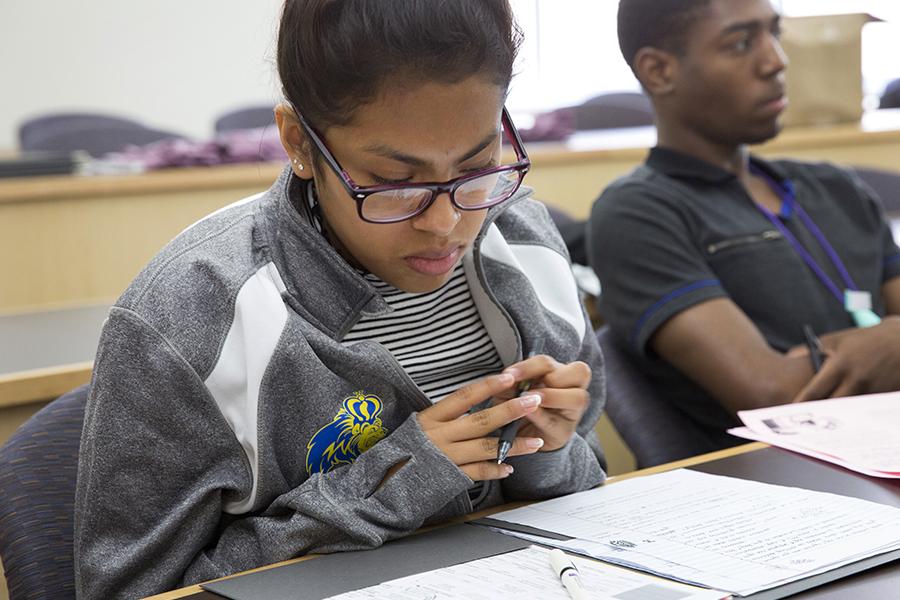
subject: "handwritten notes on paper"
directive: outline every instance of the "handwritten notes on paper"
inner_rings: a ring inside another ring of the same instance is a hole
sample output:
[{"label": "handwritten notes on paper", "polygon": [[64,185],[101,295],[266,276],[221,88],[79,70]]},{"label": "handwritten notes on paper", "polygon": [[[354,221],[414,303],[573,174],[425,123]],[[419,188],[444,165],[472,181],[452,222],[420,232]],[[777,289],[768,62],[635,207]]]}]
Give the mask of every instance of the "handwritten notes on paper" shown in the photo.
[{"label": "handwritten notes on paper", "polygon": [[764,442],[833,463],[867,475],[888,478],[900,478],[900,393],[887,393],[784,405],[737,413],[746,426],[728,431],[740,437]]},{"label": "handwritten notes on paper", "polygon": [[[534,598],[545,600],[571,600],[550,565],[547,549],[533,546],[525,549],[401,578],[363,589],[335,596],[331,600],[373,600],[387,598],[398,600],[445,600],[450,599],[483,600]],[[655,600],[716,600],[728,596],[718,591],[701,589],[662,580],[579,557],[571,557],[577,569],[583,586],[593,599]]]},{"label": "handwritten notes on paper", "polygon": [[678,470],[634,479],[493,515],[493,520],[522,525],[575,538],[563,542],[526,534],[508,533],[677,580],[746,595],[823,572],[873,556],[900,548],[900,509],[859,499],[682,470]]}]

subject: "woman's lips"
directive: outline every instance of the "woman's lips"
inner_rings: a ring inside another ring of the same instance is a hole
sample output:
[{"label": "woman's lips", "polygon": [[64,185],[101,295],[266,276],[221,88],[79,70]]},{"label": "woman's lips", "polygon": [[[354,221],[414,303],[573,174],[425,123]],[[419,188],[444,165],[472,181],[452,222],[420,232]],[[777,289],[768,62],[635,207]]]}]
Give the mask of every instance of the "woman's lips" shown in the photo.
[{"label": "woman's lips", "polygon": [[408,266],[415,271],[425,275],[432,276],[443,275],[450,271],[456,264],[461,254],[462,248],[461,246],[448,251],[430,252],[419,255],[409,256],[404,258]]}]

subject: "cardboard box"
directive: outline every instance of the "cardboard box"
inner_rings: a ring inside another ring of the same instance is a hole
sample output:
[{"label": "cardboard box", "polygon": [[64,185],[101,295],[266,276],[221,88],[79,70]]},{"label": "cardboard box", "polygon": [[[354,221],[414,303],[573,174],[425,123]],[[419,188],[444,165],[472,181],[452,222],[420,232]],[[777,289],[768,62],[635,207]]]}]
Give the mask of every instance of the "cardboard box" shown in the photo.
[{"label": "cardboard box", "polygon": [[787,71],[787,90],[790,103],[784,119],[785,126],[808,125],[826,125],[860,120],[863,110],[863,94],[861,64],[861,44],[862,28],[865,23],[880,20],[866,13],[784,18],[782,43],[790,62]]}]

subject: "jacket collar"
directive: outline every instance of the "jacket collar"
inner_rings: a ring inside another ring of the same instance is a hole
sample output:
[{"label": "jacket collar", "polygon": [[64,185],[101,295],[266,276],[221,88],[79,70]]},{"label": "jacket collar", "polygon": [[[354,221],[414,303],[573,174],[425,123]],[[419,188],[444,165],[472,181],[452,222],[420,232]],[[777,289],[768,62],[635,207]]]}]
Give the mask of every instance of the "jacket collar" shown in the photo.
[{"label": "jacket collar", "polygon": [[[647,166],[660,173],[678,179],[691,179],[713,184],[719,184],[734,181],[737,177],[730,172],[696,157],[670,148],[657,146],[652,148],[646,161]],[[763,160],[752,153],[749,160],[752,164],[768,174],[775,180],[781,183],[787,179],[786,174],[776,165]]]},{"label": "jacket collar", "polygon": [[288,304],[308,320],[335,339],[341,339],[363,312],[375,314],[386,312],[390,309],[381,297],[336,251],[320,233],[313,228],[295,207],[304,201],[304,182],[294,176],[290,168],[286,167],[267,194],[260,209],[265,223],[264,232],[266,245],[285,285]]}]

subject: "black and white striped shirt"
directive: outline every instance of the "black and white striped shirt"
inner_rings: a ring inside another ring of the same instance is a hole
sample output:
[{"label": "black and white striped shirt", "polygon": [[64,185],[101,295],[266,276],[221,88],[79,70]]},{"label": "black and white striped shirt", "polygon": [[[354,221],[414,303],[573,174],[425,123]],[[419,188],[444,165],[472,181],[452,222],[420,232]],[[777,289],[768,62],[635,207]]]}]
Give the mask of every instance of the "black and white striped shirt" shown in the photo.
[{"label": "black and white striped shirt", "polygon": [[[362,274],[393,310],[388,314],[363,318],[354,325],[341,342],[346,345],[366,340],[376,342],[387,348],[404,370],[432,401],[436,402],[465,385],[501,370],[504,366],[486,329],[472,297],[463,267],[461,262],[454,270],[450,279],[438,289],[428,293],[410,293],[397,289],[371,273]],[[315,228],[323,232],[315,197],[310,184],[305,214]]]},{"label": "black and white striped shirt", "polygon": [[435,402],[465,385],[502,369],[503,364],[484,326],[471,295],[462,264],[454,269],[451,279],[438,289],[427,293],[408,293],[397,289],[371,274],[364,275],[392,309],[392,313],[375,317],[364,318],[355,324],[342,342],[348,344],[363,340],[373,340],[385,346],[431,401]]}]

